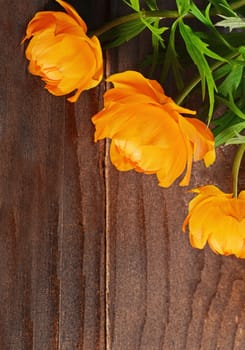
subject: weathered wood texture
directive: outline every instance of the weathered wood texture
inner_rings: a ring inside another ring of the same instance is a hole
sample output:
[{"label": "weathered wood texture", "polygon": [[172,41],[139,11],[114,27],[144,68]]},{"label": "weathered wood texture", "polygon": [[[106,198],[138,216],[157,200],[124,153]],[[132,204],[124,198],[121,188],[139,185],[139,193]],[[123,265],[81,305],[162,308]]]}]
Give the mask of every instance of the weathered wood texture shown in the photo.
[{"label": "weathered wood texture", "polygon": [[103,146],[93,144],[93,131],[90,118],[99,108],[103,86],[84,94],[76,105],[67,103],[64,98],[55,98],[45,91],[40,80],[27,73],[27,62],[24,56],[24,47],[19,46],[25,32],[25,27],[36,11],[44,8],[45,1],[19,2],[6,1],[1,12],[1,42],[3,46],[1,52],[1,144],[1,220],[0,253],[1,258],[0,285],[1,304],[0,315],[0,348],[4,350],[35,349],[39,350],[58,349],[66,350],[77,349],[92,349],[104,347],[104,266],[104,181],[101,166],[103,159]]},{"label": "weathered wood texture", "polygon": [[[146,176],[134,172],[120,173],[111,165],[108,154],[108,143],[93,143],[93,127],[89,118],[102,107],[103,83],[97,88],[83,94],[75,105],[67,103],[64,98],[51,96],[43,89],[41,81],[27,72],[27,63],[24,57],[24,47],[19,46],[27,23],[36,11],[43,9],[48,4],[42,0],[15,2],[7,0],[1,7],[0,19],[1,23],[0,110],[0,179],[0,215],[1,219],[0,242],[0,350],[71,350],[75,349],[90,350],[191,350],[202,349],[241,350],[245,348],[245,311],[244,307],[245,283],[245,262],[232,257],[218,257],[207,248],[202,251],[191,249],[188,240],[188,235],[181,232],[181,224],[186,214],[188,201],[191,197],[186,190],[175,185],[168,189],[158,188],[155,176]],[[214,183],[226,191],[230,191],[231,158],[234,148],[219,149],[217,163],[210,169],[205,169],[202,164],[195,165],[191,186]],[[135,68],[150,46],[149,37],[142,35],[138,39],[123,45],[120,49],[110,51],[105,62],[107,74]],[[71,2],[94,27],[102,23],[111,10],[111,16],[121,13],[120,2],[93,0],[86,6],[78,1]],[[240,184],[244,189],[245,181],[243,176]],[[241,176],[245,175],[243,165]]]}]

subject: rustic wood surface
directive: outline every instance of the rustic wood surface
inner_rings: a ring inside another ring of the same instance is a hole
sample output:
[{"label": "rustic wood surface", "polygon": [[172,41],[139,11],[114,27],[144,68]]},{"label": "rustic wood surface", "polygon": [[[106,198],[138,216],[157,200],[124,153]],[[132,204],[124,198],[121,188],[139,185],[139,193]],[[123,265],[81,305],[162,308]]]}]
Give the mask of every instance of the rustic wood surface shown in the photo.
[{"label": "rustic wood surface", "polygon": [[[67,102],[64,97],[54,97],[44,90],[41,81],[28,73],[24,49],[20,44],[27,24],[36,11],[52,7],[52,3],[39,0],[15,2],[7,0],[2,4],[0,14],[1,31],[0,100],[0,215],[1,219],[0,242],[0,350],[158,350],[234,350],[245,350],[245,261],[231,257],[221,257],[214,254],[208,247],[201,251],[190,248],[187,234],[181,233],[181,224],[186,214],[188,201],[192,196],[176,184],[168,189],[158,188],[155,176],[144,175],[133,172],[120,173],[112,166],[108,154],[109,142],[93,143],[93,127],[89,118],[101,108],[105,85],[84,93],[75,105]],[[150,44],[147,34],[105,54],[106,74],[137,68],[140,60],[148,51]],[[231,159],[235,148],[225,148],[218,150],[218,161],[208,170],[201,163],[194,166],[191,186],[213,183],[230,192]],[[78,0],[71,2],[94,29],[108,18],[124,12],[117,1],[95,0],[81,4]],[[245,188],[243,163],[240,185]]]}]

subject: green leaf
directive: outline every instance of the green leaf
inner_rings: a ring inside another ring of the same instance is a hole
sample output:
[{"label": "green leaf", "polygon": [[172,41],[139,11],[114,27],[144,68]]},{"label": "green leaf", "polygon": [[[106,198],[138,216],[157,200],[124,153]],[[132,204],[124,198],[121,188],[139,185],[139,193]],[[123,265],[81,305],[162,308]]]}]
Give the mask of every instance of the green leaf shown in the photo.
[{"label": "green leaf", "polygon": [[141,20],[145,26],[146,27],[150,30],[152,34],[158,41],[162,47],[164,47],[163,38],[161,35],[167,30],[168,30],[168,27],[158,27],[159,21],[158,19],[154,18],[152,18],[148,17],[147,19],[142,16],[141,15]]},{"label": "green leaf", "polygon": [[142,15],[141,17],[125,23],[119,25],[106,32],[100,36],[100,39],[103,43],[104,47],[108,48],[117,47],[130,40],[142,32],[146,27],[150,30],[152,34],[155,38],[153,43],[153,47],[158,45],[156,41],[164,48],[164,43],[162,35],[164,31],[168,30],[168,27],[158,27],[159,19],[154,17],[152,19],[151,17],[145,18]]},{"label": "green leaf", "polygon": [[183,87],[182,73],[182,67],[179,61],[177,52],[175,46],[175,35],[178,22],[178,20],[177,20],[172,24],[171,28],[168,44],[164,61],[162,73],[161,78],[162,83],[163,81],[164,83],[167,78],[170,67],[173,73],[177,87],[180,91]]},{"label": "green leaf", "polygon": [[193,1],[190,6],[190,11],[193,15],[194,16],[202,23],[208,27],[213,27],[213,24],[210,19],[209,14],[211,4],[208,5],[205,11],[205,16],[195,4]]},{"label": "green leaf", "polygon": [[124,23],[113,28],[109,31],[105,33],[100,36],[100,39],[103,43],[104,47],[108,48],[117,47],[133,38],[139,34],[145,29],[145,26],[141,19],[139,18],[126,23]]},{"label": "green leaf", "polygon": [[217,28],[211,28],[212,32],[209,30],[205,32],[199,32],[198,34],[202,40],[209,44],[209,48],[213,51],[214,51],[218,54],[223,57],[228,55],[236,50],[238,50],[240,46],[245,45],[245,37],[244,32],[240,31],[242,30],[229,32],[223,29],[221,34]]},{"label": "green leaf", "polygon": [[216,100],[222,103],[230,109],[235,115],[244,120],[245,120],[245,113],[239,108],[237,104],[236,105],[233,99],[233,97],[230,93],[229,98],[229,100],[217,95],[215,96]]},{"label": "green leaf", "polygon": [[[150,75],[152,75],[155,69],[158,62],[159,53],[159,49],[160,45],[163,49],[165,47],[164,44],[161,34],[159,39],[159,35],[155,35],[155,32],[152,32],[152,41],[153,53],[152,57],[151,66]],[[166,28],[159,28],[159,24],[160,20],[161,19],[155,18],[152,24],[153,28],[158,31],[157,34],[159,33],[159,29],[161,29],[162,33],[163,33],[162,29],[166,30],[169,28],[165,27]],[[152,29],[151,27],[150,29]]]},{"label": "green leaf", "polygon": [[213,130],[213,134],[216,136],[220,133],[227,128],[228,128],[233,125],[237,124],[241,122],[240,118],[235,115],[234,114],[231,110],[227,109],[226,108],[225,112],[216,119],[213,120],[212,123],[214,126]]},{"label": "green leaf", "polygon": [[233,143],[230,141],[241,132],[245,127],[245,122],[239,122],[223,130],[215,136],[215,143],[216,147],[217,147],[223,144],[229,144]]},{"label": "green leaf", "polygon": [[232,31],[234,29],[245,28],[245,21],[244,19],[237,16],[233,17],[229,17],[220,15],[221,18],[225,18],[214,25],[221,27],[228,27],[229,29],[229,31]]},{"label": "green leaf", "polygon": [[213,72],[213,76],[215,81],[225,77],[226,75],[230,73],[231,69],[231,65],[230,62],[224,64]]},{"label": "green leaf", "polygon": [[156,0],[145,0],[145,2],[149,9],[155,11],[153,10],[158,10],[158,8]]},{"label": "green leaf", "polygon": [[214,105],[214,91],[218,91],[217,90],[213,76],[212,71],[205,56],[212,58],[216,60],[225,62],[226,60],[209,49],[208,48],[208,44],[202,41],[196,33],[192,31],[192,29],[181,20],[179,22],[179,27],[181,35],[185,43],[188,52],[194,63],[197,67],[200,75],[201,80],[202,92],[203,100],[205,96],[206,84],[208,89],[209,99],[209,114],[208,112],[209,119],[209,123],[212,116]]},{"label": "green leaf", "polygon": [[178,10],[180,16],[184,16],[189,11],[190,7],[190,0],[176,0],[176,2]]},{"label": "green leaf", "polygon": [[225,144],[225,145],[238,144],[245,144],[245,136],[243,135],[237,134],[236,132],[236,136],[228,140],[227,141]]},{"label": "green leaf", "polygon": [[139,0],[132,0],[126,1],[128,0],[124,0],[122,1],[137,12],[141,11],[140,10],[140,5]]},{"label": "green leaf", "polygon": [[218,13],[229,16],[235,16],[236,14],[232,9],[228,2],[225,0],[209,0],[210,3],[213,4],[216,9]]},{"label": "green leaf", "polygon": [[[220,117],[212,121],[215,127],[212,130],[215,137],[215,143],[217,147],[223,144],[225,144],[237,134],[241,132],[245,127],[245,120],[241,121],[241,120],[238,116],[234,114],[232,110],[228,109],[227,109],[223,115],[219,116]],[[239,101],[238,104],[241,109],[242,103],[242,101]]]},{"label": "green leaf", "polygon": [[[216,96],[216,101],[220,103],[217,107],[218,107],[218,113],[219,117],[213,120],[213,126],[214,124],[213,132],[215,136],[217,146],[226,143],[229,139],[234,137],[236,133],[240,133],[245,127],[245,101],[244,97],[245,87],[245,78],[241,83],[237,92],[237,99],[235,109],[233,108],[234,104],[234,100],[232,103],[226,99]],[[228,106],[222,116],[219,110],[219,105],[223,110],[224,106]]]},{"label": "green leaf", "polygon": [[[210,4],[206,7],[204,15],[200,9],[193,3],[192,3],[190,8],[190,12],[202,23],[212,32],[208,32],[207,35],[209,40],[210,36],[210,33],[213,41],[214,39],[215,43],[215,46],[222,44],[222,46],[226,46],[227,47],[231,50],[233,49],[229,43],[225,40],[224,36],[220,34],[217,30],[215,26],[212,22],[210,18],[210,13],[209,15],[210,10],[211,4]],[[204,34],[202,31],[202,35]],[[215,47],[215,51],[217,51],[216,49]]]},{"label": "green leaf", "polygon": [[239,51],[243,57],[244,61],[245,59],[245,46],[241,46],[239,49]]},{"label": "green leaf", "polygon": [[240,84],[243,77],[243,73],[244,69],[243,65],[240,64],[235,61],[233,62],[235,63],[231,64],[231,68],[230,71],[222,83],[220,84],[218,89],[219,93],[223,95],[224,96],[229,96],[230,94],[234,94]]}]

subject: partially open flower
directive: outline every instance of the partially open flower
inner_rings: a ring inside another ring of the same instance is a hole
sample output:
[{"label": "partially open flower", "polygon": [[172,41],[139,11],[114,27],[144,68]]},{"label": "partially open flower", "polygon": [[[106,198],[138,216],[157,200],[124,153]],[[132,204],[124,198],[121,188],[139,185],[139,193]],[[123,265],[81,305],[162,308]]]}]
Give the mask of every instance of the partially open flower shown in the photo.
[{"label": "partially open flower", "polygon": [[185,118],[179,113],[195,114],[195,112],[177,105],[171,98],[166,96],[162,88],[157,81],[147,79],[139,73],[134,71],[126,71],[109,77],[108,81],[113,83],[114,87],[104,94],[104,109],[95,115],[92,120],[96,128],[95,141],[105,138],[112,138],[110,153],[112,162],[120,171],[126,171],[131,169],[148,174],[156,173],[160,186],[169,187],[186,169],[186,173],[180,184],[184,186],[189,184],[192,162],[203,159],[207,167],[215,161],[214,136],[204,123],[195,118]]},{"label": "partially open flower", "polygon": [[95,87],[101,81],[103,73],[103,63],[101,46],[98,39],[94,35],[91,39],[86,35],[87,27],[85,23],[71,5],[61,0],[56,0],[67,12],[42,11],[37,13],[27,26],[26,35],[22,42],[31,38],[26,50],[26,58],[30,61],[29,70],[32,74],[40,76],[46,84],[45,87],[52,95],[66,95],[76,90],[76,93],[67,100],[74,103],[78,98],[82,91]]},{"label": "partially open flower", "polygon": [[187,225],[189,225],[189,233],[190,241],[192,246],[201,249],[208,243],[213,251],[219,254],[226,255],[234,254],[236,257],[245,258],[245,191],[241,191],[238,197],[234,198],[232,194],[226,194],[214,186],[209,185],[192,190],[198,194],[195,198],[190,201],[189,206],[189,212],[183,224],[183,230],[185,231]]}]

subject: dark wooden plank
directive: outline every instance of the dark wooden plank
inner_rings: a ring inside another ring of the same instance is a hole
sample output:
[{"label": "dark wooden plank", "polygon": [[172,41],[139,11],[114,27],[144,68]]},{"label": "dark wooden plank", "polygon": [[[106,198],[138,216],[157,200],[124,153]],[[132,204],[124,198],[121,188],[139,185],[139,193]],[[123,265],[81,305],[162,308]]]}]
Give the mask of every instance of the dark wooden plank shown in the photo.
[{"label": "dark wooden plank", "polygon": [[[181,188],[176,184],[168,189],[159,188],[154,175],[144,175],[134,172],[120,173],[111,165],[108,152],[106,164],[107,207],[107,288],[109,292],[107,299],[107,324],[108,350],[161,350],[205,349],[239,350],[245,347],[244,325],[245,266],[244,261],[231,257],[221,257],[214,254],[208,247],[201,251],[191,248],[187,234],[182,234],[181,225],[186,215],[188,202],[193,196],[185,188]],[[224,191],[231,192],[230,176],[234,149],[233,147],[218,150],[217,162],[208,170],[201,164],[195,164],[190,187],[211,183],[221,187]],[[115,51],[111,51],[111,73],[131,69],[139,69],[138,64],[150,47],[149,38],[143,36],[124,45]],[[244,178],[239,185],[244,188]],[[116,8],[117,13],[121,13],[121,8]],[[240,174],[244,174],[244,165]],[[172,90],[169,85],[166,90]],[[162,1],[163,7],[166,2]]]},{"label": "dark wooden plank", "polygon": [[[44,90],[41,81],[27,72],[27,62],[24,56],[24,47],[20,47],[20,42],[24,35],[26,25],[36,11],[44,9],[45,2],[41,1],[28,2],[24,1],[20,3],[6,2],[1,11],[1,44],[1,84],[0,88],[1,108],[0,178],[1,220],[0,249],[1,260],[0,283],[0,348],[6,350],[37,349],[82,349],[91,350],[104,348],[104,218],[104,181],[101,166],[103,151],[101,144],[94,145],[92,135],[93,131],[90,116],[98,111],[102,87],[84,94],[75,106],[67,103],[63,97],[54,97]],[[94,20],[94,25],[104,16],[101,10],[101,18]],[[90,2],[90,11],[97,3]]]},{"label": "dark wooden plank", "polygon": [[[244,300],[245,285],[243,261],[232,257],[221,257],[214,255],[207,247],[203,252],[190,248],[187,234],[181,233],[181,223],[186,214],[187,202],[192,196],[176,185],[168,189],[160,189],[154,176],[147,176],[132,172],[120,173],[113,168],[108,157],[109,142],[104,156],[104,142],[93,143],[93,127],[89,118],[100,108],[103,85],[91,91],[84,93],[75,105],[68,104],[64,98],[51,96],[43,89],[40,80],[26,72],[27,63],[24,57],[24,48],[19,45],[28,21],[36,11],[53,4],[35,0],[31,5],[24,0],[19,4],[7,1],[1,10],[0,18],[3,29],[0,33],[1,43],[0,127],[0,179],[0,215],[1,219],[0,242],[1,265],[0,270],[0,349],[13,350],[27,349],[98,350],[212,349],[239,350],[244,348],[245,340],[244,331],[245,323]],[[107,74],[128,69],[137,69],[140,60],[151,47],[149,35],[144,35],[116,50],[110,51],[107,63]],[[211,182],[222,185],[223,190],[230,191],[231,157],[235,149],[228,148],[219,150],[218,162],[209,171],[200,164],[196,166],[192,178],[192,186]],[[95,1],[82,5],[78,0],[73,2],[94,28],[107,16],[108,2]],[[122,11],[117,2],[111,2],[111,16]],[[241,180],[241,188],[245,186],[245,179]]]}]

